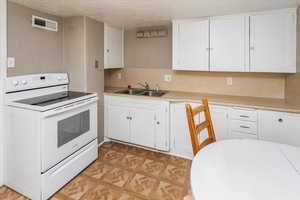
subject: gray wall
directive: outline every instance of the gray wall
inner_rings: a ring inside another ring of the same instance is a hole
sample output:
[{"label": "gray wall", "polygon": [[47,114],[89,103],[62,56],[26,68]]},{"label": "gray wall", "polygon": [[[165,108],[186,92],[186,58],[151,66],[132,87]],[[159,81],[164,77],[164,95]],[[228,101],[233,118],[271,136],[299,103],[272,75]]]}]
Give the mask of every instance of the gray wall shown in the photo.
[{"label": "gray wall", "polygon": [[[8,76],[12,76],[30,74],[35,73],[62,72],[62,59],[63,61],[62,52],[63,36],[62,19],[58,17],[46,14],[8,1],[8,57],[15,57],[16,61],[16,68],[12,68],[8,69]],[[58,21],[59,25],[59,29],[58,32],[53,32],[31,27],[31,21],[32,15],[36,15]]]},{"label": "gray wall", "polygon": [[[85,38],[86,60],[86,65],[85,63],[87,82],[86,80],[87,92],[97,92],[99,96],[98,107],[98,139],[101,143],[104,139],[104,104],[103,100],[104,82],[104,70],[103,72],[104,66],[104,24],[102,23],[86,17],[85,20],[85,32],[86,40]],[[99,68],[95,68],[95,63],[96,59],[99,63]]]},{"label": "gray wall", "polygon": [[134,68],[162,68],[166,69],[171,68],[172,60],[172,34],[171,25],[168,28],[168,36],[160,38],[136,38],[136,29],[126,30],[124,34],[124,57],[125,67]]},{"label": "gray wall", "polygon": [[63,51],[64,54],[63,59],[63,67],[64,71],[69,73],[70,81],[70,89],[77,91],[82,91],[86,90],[86,79],[84,65],[84,50],[85,46],[84,41],[84,17],[71,17],[67,18],[64,18],[64,28]]}]

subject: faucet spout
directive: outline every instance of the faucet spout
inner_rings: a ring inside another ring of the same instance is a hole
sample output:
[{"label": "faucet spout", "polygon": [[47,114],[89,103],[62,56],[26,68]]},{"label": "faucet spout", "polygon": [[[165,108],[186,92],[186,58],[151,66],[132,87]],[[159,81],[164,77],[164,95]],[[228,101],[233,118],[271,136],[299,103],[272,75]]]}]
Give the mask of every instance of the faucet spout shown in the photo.
[{"label": "faucet spout", "polygon": [[145,84],[143,84],[139,82],[137,84],[143,87],[147,90],[150,90],[150,88],[149,84],[145,81]]}]

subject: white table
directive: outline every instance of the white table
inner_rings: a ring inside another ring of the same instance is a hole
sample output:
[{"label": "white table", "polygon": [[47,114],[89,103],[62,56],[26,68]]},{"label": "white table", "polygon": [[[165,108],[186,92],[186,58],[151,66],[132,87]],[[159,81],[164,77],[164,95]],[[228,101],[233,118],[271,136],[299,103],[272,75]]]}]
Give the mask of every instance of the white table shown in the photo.
[{"label": "white table", "polygon": [[239,139],[235,140],[226,140],[214,143],[201,150],[193,159],[191,171],[191,181],[192,193],[196,200],[300,200],[300,148],[274,143],[255,140],[248,140]]}]

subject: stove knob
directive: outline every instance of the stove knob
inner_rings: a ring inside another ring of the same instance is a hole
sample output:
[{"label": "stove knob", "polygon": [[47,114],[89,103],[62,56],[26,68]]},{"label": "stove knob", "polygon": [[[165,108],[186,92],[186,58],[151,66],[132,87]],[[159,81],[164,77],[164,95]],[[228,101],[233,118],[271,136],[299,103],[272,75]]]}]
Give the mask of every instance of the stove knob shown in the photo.
[{"label": "stove knob", "polygon": [[23,80],[22,83],[23,85],[27,85],[28,82],[25,80]]},{"label": "stove knob", "polygon": [[14,81],[12,82],[14,86],[18,86],[19,85],[19,81]]}]

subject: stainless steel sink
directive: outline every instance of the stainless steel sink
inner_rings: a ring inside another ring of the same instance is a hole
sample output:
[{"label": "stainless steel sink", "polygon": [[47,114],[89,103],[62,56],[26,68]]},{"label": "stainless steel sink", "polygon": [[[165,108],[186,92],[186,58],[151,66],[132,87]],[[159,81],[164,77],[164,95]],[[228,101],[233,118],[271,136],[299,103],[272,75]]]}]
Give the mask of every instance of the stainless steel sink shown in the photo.
[{"label": "stainless steel sink", "polygon": [[117,93],[121,94],[136,95],[140,94],[146,91],[147,90],[142,89],[132,88],[131,89],[123,90],[116,92]]},{"label": "stainless steel sink", "polygon": [[118,91],[116,93],[120,94],[135,95],[149,96],[154,97],[160,97],[166,94],[167,92],[168,91],[163,91],[149,90],[133,88],[131,89],[130,89]]},{"label": "stainless steel sink", "polygon": [[160,97],[166,94],[168,92],[164,91],[160,91],[148,90],[150,91],[145,91],[142,93],[141,94],[141,95],[148,96],[156,97]]}]

